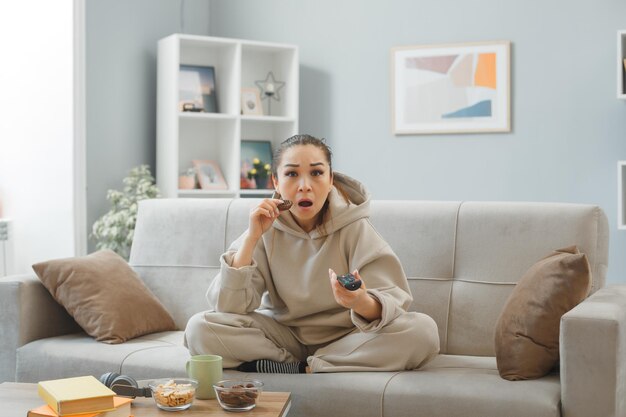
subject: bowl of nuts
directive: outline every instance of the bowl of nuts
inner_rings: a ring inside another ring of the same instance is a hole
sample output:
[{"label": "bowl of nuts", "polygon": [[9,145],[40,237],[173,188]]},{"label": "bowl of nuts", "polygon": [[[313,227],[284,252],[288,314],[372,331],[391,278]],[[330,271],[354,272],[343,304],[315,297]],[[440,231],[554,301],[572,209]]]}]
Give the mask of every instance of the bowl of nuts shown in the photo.
[{"label": "bowl of nuts", "polygon": [[168,411],[178,411],[187,409],[192,405],[195,395],[195,391],[198,385],[198,381],[188,378],[166,378],[154,380],[148,384],[152,392],[152,396],[157,406],[161,409]]},{"label": "bowl of nuts", "polygon": [[219,404],[224,410],[231,411],[247,411],[254,408],[261,393],[264,385],[262,381],[251,379],[227,379],[219,382],[213,385]]}]

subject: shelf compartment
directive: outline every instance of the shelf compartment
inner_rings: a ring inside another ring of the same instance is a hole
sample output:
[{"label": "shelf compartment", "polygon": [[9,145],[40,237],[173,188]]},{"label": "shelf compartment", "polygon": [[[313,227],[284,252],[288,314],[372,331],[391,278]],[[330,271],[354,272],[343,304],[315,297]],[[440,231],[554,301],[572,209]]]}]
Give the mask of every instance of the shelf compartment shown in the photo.
[{"label": "shelf compartment", "polygon": [[238,136],[238,124],[236,118],[186,118],[180,118],[178,148],[178,172],[183,172],[192,165],[192,160],[209,160],[214,161],[218,164],[230,191],[235,193],[239,186],[238,166],[234,162],[232,156],[234,152],[239,152],[237,147],[238,141],[234,139]]},{"label": "shelf compartment", "polygon": [[220,38],[213,38],[208,43],[204,37],[185,35],[177,35],[179,40],[179,65],[213,66],[215,70],[216,95],[219,113],[235,115],[239,113],[239,74],[240,46],[236,41]]},{"label": "shelf compartment", "polygon": [[[264,114],[268,116],[280,116],[292,118],[296,118],[298,113],[298,91],[299,87],[298,72],[298,52],[297,47],[289,45],[264,44],[248,41],[242,44],[242,56],[241,87],[246,88],[259,88],[254,82],[265,80],[269,72],[273,73],[274,79],[285,83],[283,87],[278,90],[280,101],[269,98],[261,101]],[[271,99],[271,114],[268,110],[268,103]]]}]

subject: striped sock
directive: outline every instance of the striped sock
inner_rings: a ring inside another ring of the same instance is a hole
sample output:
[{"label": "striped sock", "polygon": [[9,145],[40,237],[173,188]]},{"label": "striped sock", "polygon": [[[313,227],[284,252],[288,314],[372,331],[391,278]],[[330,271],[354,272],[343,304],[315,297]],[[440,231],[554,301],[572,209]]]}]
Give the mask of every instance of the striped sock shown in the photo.
[{"label": "striped sock", "polygon": [[248,362],[245,362],[238,366],[237,370],[245,372],[272,373],[297,374],[302,373],[306,373],[307,362],[301,362],[283,363],[265,359]]}]

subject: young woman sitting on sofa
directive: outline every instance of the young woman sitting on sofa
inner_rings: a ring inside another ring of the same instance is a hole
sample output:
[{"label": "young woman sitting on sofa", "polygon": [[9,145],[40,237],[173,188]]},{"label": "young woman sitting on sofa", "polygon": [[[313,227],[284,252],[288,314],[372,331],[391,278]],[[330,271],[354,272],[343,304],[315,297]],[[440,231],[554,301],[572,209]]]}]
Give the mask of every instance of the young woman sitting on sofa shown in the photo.
[{"label": "young woman sitting on sofa", "polygon": [[[211,310],[192,316],[185,331],[185,343],[191,354],[214,354],[222,356],[224,367],[249,372],[300,373],[309,372],[392,371],[418,368],[439,352],[438,330],[434,320],[425,314],[407,311],[412,299],[407,279],[398,258],[369,222],[369,195],[360,182],[332,170],[331,151],[324,141],[308,135],[296,135],[284,141],[274,154],[272,168],[273,184],[282,199],[266,198],[250,211],[248,228],[221,257],[221,270],[206,293]],[[362,284],[352,292],[343,287],[336,278],[349,272]],[[294,203],[288,210],[278,211],[283,199]]]}]

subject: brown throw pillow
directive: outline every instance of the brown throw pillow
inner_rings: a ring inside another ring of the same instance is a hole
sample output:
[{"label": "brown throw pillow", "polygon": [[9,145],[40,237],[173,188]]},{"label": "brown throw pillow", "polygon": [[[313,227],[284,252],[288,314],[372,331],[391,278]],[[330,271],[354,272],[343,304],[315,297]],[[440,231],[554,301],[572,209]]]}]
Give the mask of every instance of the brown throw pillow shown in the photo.
[{"label": "brown throw pillow", "polygon": [[157,298],[145,285],[122,257],[109,250],[102,250],[83,257],[60,259],[34,264],[33,268],[39,278],[57,302],[63,306],[87,334],[99,341],[113,344],[122,342],[145,334],[176,329],[174,320]]},{"label": "brown throw pillow", "polygon": [[561,316],[584,300],[588,294],[591,286],[591,276],[590,267],[585,254],[579,253],[577,247],[573,246],[558,250],[534,264],[519,281],[506,303],[496,325],[495,347],[498,370],[502,378],[509,380],[522,380],[538,378],[548,374],[559,361],[559,328]]}]

